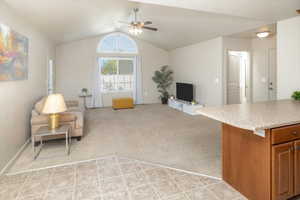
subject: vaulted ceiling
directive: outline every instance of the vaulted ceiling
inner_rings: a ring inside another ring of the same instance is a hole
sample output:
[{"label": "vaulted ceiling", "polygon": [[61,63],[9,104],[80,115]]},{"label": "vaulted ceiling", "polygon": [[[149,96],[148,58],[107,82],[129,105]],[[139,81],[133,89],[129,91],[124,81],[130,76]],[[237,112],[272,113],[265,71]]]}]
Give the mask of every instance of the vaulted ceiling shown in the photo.
[{"label": "vaulted ceiling", "polygon": [[41,30],[57,43],[61,43],[93,36],[115,31],[119,31],[128,32],[128,27],[121,24],[117,21],[130,21],[133,8],[137,7],[140,8],[139,17],[143,20],[149,20],[153,21],[153,25],[160,30],[157,32],[146,31],[138,37],[164,49],[169,50],[224,35],[230,35],[259,27],[263,25],[270,24],[282,19],[296,16],[295,10],[300,8],[300,0],[209,0],[133,0],[131,1],[125,0],[27,0],[4,0],[6,4]]}]

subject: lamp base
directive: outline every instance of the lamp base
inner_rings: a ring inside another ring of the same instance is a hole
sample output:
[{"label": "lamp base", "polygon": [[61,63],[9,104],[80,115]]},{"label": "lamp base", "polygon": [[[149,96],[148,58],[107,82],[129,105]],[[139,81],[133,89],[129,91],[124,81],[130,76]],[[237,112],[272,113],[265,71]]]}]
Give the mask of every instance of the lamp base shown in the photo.
[{"label": "lamp base", "polygon": [[59,127],[59,121],[60,115],[58,114],[50,114],[49,117],[48,128],[51,130],[55,129]]}]

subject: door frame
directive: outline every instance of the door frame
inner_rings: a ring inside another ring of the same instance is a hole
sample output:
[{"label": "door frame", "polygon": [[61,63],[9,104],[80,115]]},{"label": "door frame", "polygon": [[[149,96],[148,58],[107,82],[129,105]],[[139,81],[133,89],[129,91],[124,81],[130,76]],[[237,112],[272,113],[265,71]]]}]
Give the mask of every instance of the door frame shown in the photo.
[{"label": "door frame", "polygon": [[248,102],[253,102],[252,95],[253,91],[252,82],[253,73],[252,68],[252,51],[248,49],[236,49],[226,48],[223,53],[223,73],[222,71],[223,81],[222,80],[223,86],[222,90],[223,94],[223,105],[226,105],[227,103],[227,76],[229,63],[229,59],[228,56],[230,51],[241,51],[246,52],[249,54],[248,73],[249,74],[248,81],[248,86],[249,98]]},{"label": "door frame", "polygon": [[[267,71],[268,79],[268,86],[267,84],[268,92],[268,98],[269,102],[271,100],[276,100],[277,98],[277,49],[275,48],[268,48],[267,53],[268,59],[267,57],[268,67],[267,69],[268,73]],[[272,99],[270,94],[269,87],[271,87],[270,85],[271,69],[271,52],[274,51],[275,51],[275,60],[274,58],[275,64],[274,69],[273,69],[275,74],[274,79],[276,80],[274,80],[272,88],[273,88],[273,92],[275,92],[275,97],[276,98]]]}]

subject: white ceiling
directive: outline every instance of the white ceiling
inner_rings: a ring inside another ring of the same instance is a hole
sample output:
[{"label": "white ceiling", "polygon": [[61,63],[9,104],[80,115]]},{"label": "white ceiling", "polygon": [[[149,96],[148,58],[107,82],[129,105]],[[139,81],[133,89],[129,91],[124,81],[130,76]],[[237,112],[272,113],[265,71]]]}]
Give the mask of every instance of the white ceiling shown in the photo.
[{"label": "white ceiling", "polygon": [[201,11],[205,11],[215,13],[220,13],[229,15],[261,20],[270,20],[274,22],[280,20],[292,17],[296,15],[296,10],[300,8],[300,0],[131,0],[129,1],[144,3],[148,3],[167,6],[177,7],[191,9]]},{"label": "white ceiling", "polygon": [[[138,37],[162,48],[169,50],[191,44],[223,35],[228,35],[253,29],[277,20],[295,16],[295,10],[300,7],[300,0],[196,0],[139,0],[139,2],[144,1],[156,4],[147,4],[124,0],[17,0],[3,0],[19,14],[35,25],[42,31],[49,35],[49,37],[58,43],[61,43],[98,35],[118,30],[127,32],[129,28],[118,23],[119,20],[130,20],[130,13],[134,7],[140,7],[140,12],[139,17],[145,20],[149,20],[153,21],[153,26],[158,28],[159,32],[146,31]],[[166,6],[157,5],[161,2]],[[282,12],[277,12],[280,7]]]}]

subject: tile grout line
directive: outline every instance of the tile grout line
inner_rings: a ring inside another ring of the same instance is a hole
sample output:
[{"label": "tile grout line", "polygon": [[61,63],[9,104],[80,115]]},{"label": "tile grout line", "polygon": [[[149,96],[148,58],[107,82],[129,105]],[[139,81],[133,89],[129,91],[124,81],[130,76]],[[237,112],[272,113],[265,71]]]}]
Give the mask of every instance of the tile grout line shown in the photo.
[{"label": "tile grout line", "polygon": [[[129,200],[133,200],[132,194],[130,189],[127,185],[126,179],[122,169],[120,159],[123,158],[127,159],[127,157],[118,156],[114,154],[109,156],[101,157],[95,159],[91,159],[86,161],[80,161],[60,166],[61,167],[74,165],[75,168],[73,173],[74,177],[74,182],[72,194],[72,200],[76,200],[76,186],[78,181],[76,176],[77,172],[76,164],[92,161],[96,161],[97,167],[97,181],[98,185],[97,189],[101,192],[99,197],[103,200],[104,194],[100,188],[102,188],[101,179],[99,172],[99,166],[97,162],[99,160],[107,158],[114,158],[119,169],[122,180],[125,185],[125,190],[127,191]],[[142,167],[142,164],[147,164],[154,167],[163,169],[174,184],[180,189],[183,189],[175,181],[175,175],[171,175],[167,170],[171,169],[172,170],[186,173],[187,174],[191,174],[185,172],[185,171],[173,169],[168,167],[165,167],[161,165],[157,165],[147,162],[140,161],[135,159],[128,158],[128,163],[135,163],[145,177],[147,182],[145,184],[149,186],[154,192],[158,198],[160,200],[164,199],[171,198],[179,194],[183,194],[187,199],[191,199],[187,194],[188,191],[191,191],[195,189],[187,190],[182,190],[182,192],[172,195],[163,198],[155,188],[152,183],[149,179],[146,172],[146,168]],[[50,169],[50,173],[45,192],[42,196],[42,199],[46,199],[47,195],[49,192],[49,188],[52,180],[54,176],[54,167],[48,167],[45,169]],[[222,183],[222,182],[208,184],[203,186],[200,186],[194,189],[203,187],[206,190],[218,200],[220,199],[212,190],[207,187],[215,185]],[[30,175],[27,175],[24,181],[21,185],[20,189],[15,198],[17,200],[22,199],[21,193],[26,184],[30,178]],[[129,173],[130,174],[138,172],[137,168],[134,168],[133,172]],[[32,172],[41,171],[43,169],[39,170],[29,171]],[[243,197],[237,196],[236,199]],[[201,177],[206,177],[205,175]],[[37,195],[33,195],[36,197]],[[16,174],[22,174],[18,173]],[[25,173],[27,172],[22,172]],[[198,176],[200,175],[195,175]]]},{"label": "tile grout line", "polygon": [[171,176],[171,174],[167,172],[168,175],[172,181],[178,188],[179,189],[183,190],[182,191],[181,193],[185,194],[183,195],[188,199],[186,200],[191,200],[191,199],[188,195],[186,190],[182,189],[178,183],[176,183],[174,176]]},{"label": "tile grout line", "polygon": [[[61,164],[45,167],[34,169],[30,169],[17,172],[8,173],[5,175],[11,176],[9,175],[14,175],[23,173],[37,171],[52,168],[60,167],[64,166],[77,164],[90,161],[97,161],[97,160],[106,158],[114,156],[118,157],[118,155],[116,154],[108,154],[110,155],[101,156],[96,158],[78,161],[71,162],[67,163]],[[159,167],[161,167],[178,171],[193,175],[202,176],[218,180],[222,180],[222,179],[217,177],[211,176],[204,174],[199,173],[186,170],[184,170],[177,168],[166,166],[162,164],[155,163],[141,160],[128,157],[124,156],[120,156],[120,157],[129,159],[143,163],[148,164]]]},{"label": "tile grout line", "polygon": [[119,157],[117,156],[116,155],[116,160],[119,167],[119,168],[121,175],[123,183],[125,186],[126,190],[128,194],[129,200],[133,200],[132,197],[131,191],[130,190],[127,184],[126,177],[125,179],[125,174],[123,172],[121,168],[121,165],[119,161]]},{"label": "tile grout line", "polygon": [[18,192],[16,197],[14,198],[17,200],[19,199],[23,188],[25,187],[25,184],[29,177],[29,175],[27,175],[19,190],[19,192]]},{"label": "tile grout line", "polygon": [[17,172],[9,173],[5,174],[8,176],[17,175],[19,174],[32,172],[44,170],[54,168],[67,166],[71,165],[75,165],[81,163],[92,161],[96,161],[102,159],[109,158],[107,157],[111,157],[114,156],[110,154],[110,155],[105,156],[91,159],[84,160],[71,162],[62,164],[56,165],[45,167],[34,169],[25,170]]},{"label": "tile grout line", "polygon": [[102,191],[102,187],[101,178],[99,172],[100,167],[98,161],[99,160],[96,160],[97,172],[97,180],[99,185],[98,189],[100,192],[100,199],[103,200],[104,196],[103,192]]},{"label": "tile grout line", "polygon": [[45,192],[45,193],[42,198],[43,200],[46,199],[47,195],[49,190],[50,184],[53,178],[53,168],[50,173],[50,176],[48,181],[47,188]]},{"label": "tile grout line", "polygon": [[205,188],[210,194],[214,196],[217,200],[221,200],[213,191],[208,188]]},{"label": "tile grout line", "polygon": [[[156,195],[158,198],[158,200],[162,200],[162,198],[158,191],[157,192],[154,186],[153,186],[149,179],[147,173],[146,175],[146,170],[143,169],[143,167],[141,167],[141,170],[143,174],[144,174],[147,181],[147,186],[148,184],[150,188],[151,187],[153,191]],[[139,162],[140,165],[141,162],[137,160],[136,160],[135,161],[135,162]]]},{"label": "tile grout line", "polygon": [[75,163],[74,165],[74,182],[72,194],[72,200],[75,200],[76,199],[76,195],[77,183],[77,167]]},{"label": "tile grout line", "polygon": [[218,177],[211,176],[204,174],[199,173],[186,170],[184,170],[177,168],[167,166],[162,164],[151,162],[141,160],[128,157],[124,156],[119,156],[121,157],[137,161],[142,163],[149,164],[155,166],[164,168],[178,171],[193,175],[200,176],[202,176],[218,180],[222,180],[222,178],[218,178]]}]

